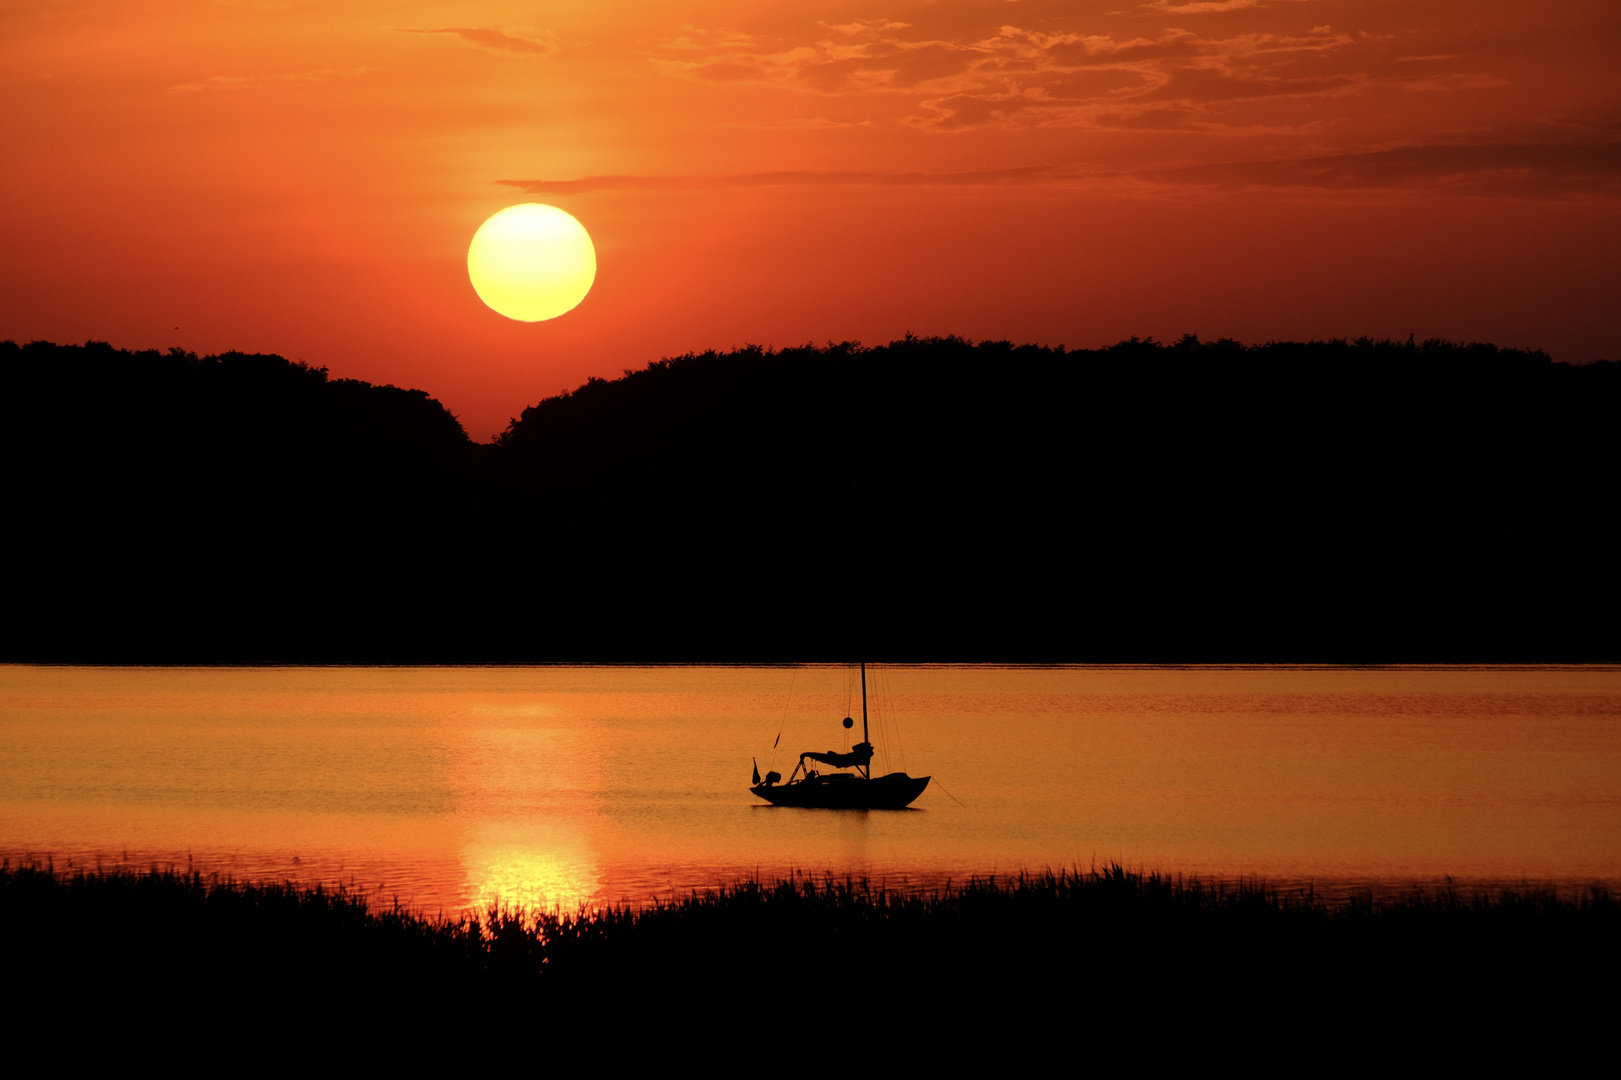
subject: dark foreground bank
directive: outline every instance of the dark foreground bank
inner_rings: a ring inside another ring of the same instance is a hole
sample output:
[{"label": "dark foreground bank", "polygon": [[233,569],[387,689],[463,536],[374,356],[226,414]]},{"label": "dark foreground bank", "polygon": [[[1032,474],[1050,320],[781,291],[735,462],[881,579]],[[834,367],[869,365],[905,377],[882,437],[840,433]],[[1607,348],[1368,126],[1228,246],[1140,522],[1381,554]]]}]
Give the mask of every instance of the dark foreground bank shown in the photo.
[{"label": "dark foreground bank", "polygon": [[53,1018],[75,1015],[91,1026],[159,1014],[209,1028],[284,1024],[444,1041],[458,1024],[544,1023],[551,1035],[676,1036],[741,1051],[766,1037],[902,1024],[913,1038],[937,1041],[908,1051],[940,1059],[958,1048],[1056,1037],[1169,1039],[1166,1050],[1197,1051],[1208,1036],[1267,1041],[1308,1031],[1349,1038],[1336,1055],[1415,1038],[1489,1039],[1494,1047],[1557,1035],[1565,1048],[1596,1036],[1588,1025],[1608,1008],[1621,942],[1621,905],[1603,889],[1565,898],[1535,887],[1475,896],[1449,891],[1337,905],[1255,884],[1213,884],[1110,869],[975,882],[917,896],[850,881],[748,883],[651,907],[568,914],[491,913],[482,919],[424,917],[349,891],[235,883],[172,870],[56,871],[6,865],[0,869],[0,924],[5,927],[8,980]]}]

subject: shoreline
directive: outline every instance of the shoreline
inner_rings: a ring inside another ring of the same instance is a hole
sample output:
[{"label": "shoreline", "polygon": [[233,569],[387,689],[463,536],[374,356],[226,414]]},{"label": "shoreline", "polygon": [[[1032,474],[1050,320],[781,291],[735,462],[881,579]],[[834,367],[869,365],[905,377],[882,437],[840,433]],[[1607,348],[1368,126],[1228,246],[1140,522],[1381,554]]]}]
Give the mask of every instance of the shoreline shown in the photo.
[{"label": "shoreline", "polygon": [[71,859],[59,868],[51,858],[23,861],[0,855],[0,891],[22,888],[69,889],[165,889],[204,897],[282,895],[306,903],[341,903],[368,914],[386,909],[390,915],[435,927],[489,920],[624,920],[696,906],[727,904],[742,896],[834,895],[881,912],[893,908],[933,910],[962,902],[968,896],[1029,898],[1042,892],[1070,896],[1108,887],[1199,909],[1220,908],[1232,901],[1264,905],[1282,912],[1309,912],[1332,921],[1353,913],[1380,915],[1413,910],[1492,910],[1532,905],[1549,909],[1613,908],[1621,919],[1621,892],[1611,883],[1472,881],[1445,876],[1395,885],[1278,881],[1260,877],[1188,875],[1130,868],[1117,862],[1087,868],[1025,870],[928,881],[803,872],[770,879],[744,877],[715,886],[689,889],[678,895],[583,905],[568,913],[557,905],[539,910],[498,902],[452,915],[428,914],[356,882],[237,878],[227,873],[151,863],[76,865]]},{"label": "shoreline", "polygon": [[1342,1055],[1385,1055],[1425,1044],[1455,1056],[1457,1030],[1495,1032],[1489,1045],[1545,1053],[1545,1033],[1563,1031],[1561,1046],[1598,1045],[1610,994],[1599,986],[1621,959],[1621,899],[1603,888],[1569,900],[1538,890],[1471,897],[1458,890],[1331,908],[1252,886],[1197,886],[1120,868],[967,884],[929,897],[902,896],[850,880],[750,883],[643,908],[575,913],[488,912],[481,918],[425,919],[347,891],[205,881],[200,873],[76,871],[72,875],[0,863],[0,919],[12,982],[33,992],[22,1013],[55,1022],[55,1003],[71,1001],[77,1016],[135,1025],[178,1014],[216,1030],[283,1039],[324,1031],[341,1045],[377,1047],[380,1034],[416,1049],[461,1047],[466,1019],[526,1025],[561,1034],[619,1031],[635,1039],[752,1038],[796,1028],[828,1029],[856,1021],[868,1006],[926,1009],[928,1029],[945,1036],[918,1051],[945,1064],[967,1046],[997,1052],[1074,1031],[1188,1052],[1246,1031],[1334,1037]]},{"label": "shoreline", "polygon": [[741,873],[679,883],[634,894],[620,888],[577,903],[535,903],[496,896],[453,905],[434,900],[418,902],[409,890],[355,868],[320,869],[319,860],[308,859],[309,873],[255,873],[231,866],[228,860],[122,856],[61,857],[47,850],[0,850],[0,873],[45,870],[60,877],[133,875],[194,877],[205,885],[239,888],[286,888],[302,892],[344,893],[374,907],[384,906],[425,919],[483,915],[491,909],[551,912],[637,912],[740,888],[854,882],[891,896],[924,899],[973,887],[1006,887],[1020,881],[1057,877],[1088,878],[1114,867],[1131,876],[1193,890],[1258,891],[1293,902],[1306,902],[1337,910],[1356,904],[1377,905],[1450,894],[1491,901],[1506,895],[1539,895],[1576,903],[1596,890],[1621,897],[1621,876],[1462,876],[1453,874],[1301,876],[1183,871],[1118,859],[1005,869],[856,872],[825,867],[788,867],[783,873]]}]

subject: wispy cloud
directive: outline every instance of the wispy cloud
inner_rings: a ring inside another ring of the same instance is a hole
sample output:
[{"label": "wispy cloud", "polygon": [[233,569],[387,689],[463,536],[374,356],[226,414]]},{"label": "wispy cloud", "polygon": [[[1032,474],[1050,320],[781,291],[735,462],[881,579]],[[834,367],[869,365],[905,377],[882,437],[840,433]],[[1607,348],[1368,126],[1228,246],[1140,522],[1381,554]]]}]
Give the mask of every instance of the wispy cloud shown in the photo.
[{"label": "wispy cloud", "polygon": [[756,50],[761,46],[752,35],[728,29],[713,29],[684,25],[680,29],[680,36],[664,41],[661,48],[694,51],[743,51]]},{"label": "wispy cloud", "polygon": [[751,37],[685,28],[683,36],[660,46],[650,60],[664,74],[697,80],[784,86],[821,94],[912,96],[919,111],[907,121],[918,127],[952,130],[995,125],[1014,126],[1060,124],[1106,127],[1139,112],[1152,124],[1179,115],[1190,129],[1224,123],[1206,115],[1214,103],[1343,93],[1373,79],[1351,62],[1321,60],[1370,46],[1359,36],[1324,25],[1289,33],[1254,32],[1224,36],[1204,36],[1182,28],[1168,28],[1148,36],[1130,37],[1002,26],[990,37],[963,39],[926,37],[897,22],[862,22],[822,27],[837,37],[762,43]]},{"label": "wispy cloud", "polygon": [[[933,6],[915,10],[911,26],[889,19],[830,20],[777,33],[691,27],[647,50],[653,69],[675,79],[788,91],[793,114],[819,113],[948,134],[1000,129],[1011,132],[1060,127],[1081,130],[1180,132],[1221,137],[1319,135],[1343,147],[1329,129],[1354,139],[1346,120],[1373,108],[1388,116],[1400,96],[1474,95],[1493,116],[1510,114],[1503,88],[1526,77],[1495,52],[1453,52],[1444,35],[1401,31],[1389,22],[1319,24],[1315,0],[1135,0],[1131,8],[1108,17],[987,26],[977,19]],[[806,97],[841,98],[839,107],[803,106]],[[1007,6],[996,17],[1022,20],[1022,7]],[[1481,130],[1483,125],[1448,123],[1448,131]]]},{"label": "wispy cloud", "polygon": [[862,20],[858,19],[846,24],[831,24],[824,22],[819,24],[825,28],[850,36],[869,36],[884,32],[911,28],[911,24],[886,20]]},{"label": "wispy cloud", "polygon": [[405,33],[436,35],[454,35],[470,46],[494,52],[545,56],[559,52],[561,47],[554,35],[544,30],[510,30],[492,27],[474,28],[403,29]]},{"label": "wispy cloud", "polygon": [[663,176],[613,175],[566,179],[499,180],[499,184],[534,195],[565,196],[605,192],[652,192],[736,188],[803,187],[951,188],[1036,187],[1073,188],[1105,182],[1118,191],[1123,183],[1148,191],[1170,188],[1293,189],[1305,192],[1420,192],[1526,198],[1589,196],[1621,197],[1621,141],[1594,143],[1492,143],[1408,145],[1367,152],[1122,170],[1072,164],[1049,164],[1006,169],[949,172],[814,171],[810,170]]},{"label": "wispy cloud", "polygon": [[976,57],[972,45],[943,41],[902,39],[893,32],[909,29],[905,23],[866,21],[822,28],[839,34],[839,40],[823,39],[767,45],[749,36],[723,31],[703,31],[686,27],[682,36],[662,43],[651,60],[656,69],[666,74],[706,81],[793,84],[828,93],[909,87],[959,74]]},{"label": "wispy cloud", "polygon": [[824,117],[804,117],[774,120],[713,122],[705,126],[717,128],[754,130],[797,131],[813,131],[836,130],[872,126],[872,120],[846,121],[838,121]]},{"label": "wispy cloud", "polygon": [[[1169,0],[1155,0],[1140,7],[1158,13],[1179,15],[1192,14],[1219,13],[1265,6],[1258,0],[1188,0],[1188,2],[1174,3]],[[1312,0],[1270,0],[1271,3],[1304,2],[1312,2]]]},{"label": "wispy cloud", "polygon": [[173,85],[167,88],[170,92],[235,91],[270,88],[278,85],[323,83],[336,79],[361,75],[366,73],[368,69],[362,66],[347,70],[327,69],[317,69],[301,72],[282,73],[265,76],[213,76],[204,80]]},{"label": "wispy cloud", "polygon": [[1444,191],[1461,194],[1546,198],[1579,195],[1621,196],[1621,142],[1600,143],[1491,143],[1403,146],[1362,153],[1303,157],[1284,160],[1227,162],[1172,169],[1146,170],[1138,174],[1148,179],[1178,184],[1190,183],[1234,188],[1259,187],[1349,190]]},{"label": "wispy cloud", "polygon": [[1195,0],[1187,3],[1173,4],[1165,0],[1155,0],[1155,2],[1142,5],[1143,8],[1161,13],[1174,14],[1195,14],[1224,12],[1255,7],[1259,6],[1259,0]]},{"label": "wispy cloud", "polygon": [[1394,85],[1411,92],[1454,92],[1468,90],[1493,89],[1510,85],[1510,81],[1498,76],[1480,73],[1458,73],[1454,74],[1438,74],[1412,79],[1402,79]]},{"label": "wispy cloud", "polygon": [[531,194],[573,195],[604,191],[643,190],[647,191],[786,186],[959,187],[1042,184],[1074,178],[1080,175],[1074,168],[1044,165],[1020,168],[943,173],[835,171],[779,171],[733,174],[666,176],[617,175],[588,177],[574,180],[501,180],[496,182]]},{"label": "wispy cloud", "polygon": [[919,125],[949,130],[997,124],[1073,124],[1108,127],[1133,126],[1127,121],[1138,116],[1144,129],[1209,129],[1230,124],[1230,118],[1213,116],[1212,108],[1239,102],[1288,97],[1307,97],[1341,93],[1364,77],[1360,73],[1318,65],[1303,70],[1296,60],[1303,55],[1327,56],[1354,46],[1354,38],[1324,26],[1296,34],[1255,33],[1208,39],[1181,29],[1168,29],[1155,36],[1119,40],[1107,35],[1050,34],[1003,26],[996,37],[980,44],[999,59],[970,73],[956,94],[923,100]]}]

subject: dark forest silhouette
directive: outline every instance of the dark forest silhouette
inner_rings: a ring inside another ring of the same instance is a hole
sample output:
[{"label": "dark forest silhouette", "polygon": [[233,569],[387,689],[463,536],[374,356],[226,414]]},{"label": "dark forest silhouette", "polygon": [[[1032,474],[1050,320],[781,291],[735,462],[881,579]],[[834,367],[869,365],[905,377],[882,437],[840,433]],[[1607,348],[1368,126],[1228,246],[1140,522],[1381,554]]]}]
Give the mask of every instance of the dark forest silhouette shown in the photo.
[{"label": "dark forest silhouette", "polygon": [[1090,352],[914,336],[885,346],[731,350],[662,360],[528,407],[491,446],[476,445],[426,392],[347,380],[274,356],[0,343],[7,394],[8,596],[1,660],[82,662],[285,662],[841,660],[857,649],[879,660],[1378,662],[1616,660],[1615,484],[1621,364],[1557,365],[1542,353],[1436,341],[1241,344],[1188,338],[1171,345],[1135,339]]}]

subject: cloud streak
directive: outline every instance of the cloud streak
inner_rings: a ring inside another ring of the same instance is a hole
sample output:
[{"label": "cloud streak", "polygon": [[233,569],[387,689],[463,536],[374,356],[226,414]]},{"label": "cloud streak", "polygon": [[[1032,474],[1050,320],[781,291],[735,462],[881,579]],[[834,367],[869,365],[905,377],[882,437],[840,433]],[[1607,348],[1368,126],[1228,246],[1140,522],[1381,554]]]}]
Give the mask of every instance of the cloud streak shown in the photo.
[{"label": "cloud streak", "polygon": [[1537,198],[1589,195],[1621,196],[1621,142],[1602,143],[1493,143],[1403,146],[1370,152],[1114,171],[1075,165],[1047,165],[947,173],[801,170],[727,174],[662,176],[608,175],[566,180],[501,180],[496,183],[534,195],[563,196],[610,192],[654,192],[736,188],[801,187],[956,188],[987,187],[1073,187],[1108,182],[1123,190],[1179,188],[1270,188],[1341,192],[1395,190]]},{"label": "cloud streak", "polygon": [[[769,86],[800,92],[911,103],[916,112],[899,120],[914,127],[950,131],[989,126],[1024,127],[1054,125],[1121,128],[1139,114],[1146,128],[1231,129],[1247,126],[1233,118],[1234,105],[1272,100],[1337,97],[1386,87],[1460,93],[1504,84],[1491,74],[1428,74],[1408,63],[1401,74],[1377,72],[1385,39],[1324,25],[1285,31],[1209,34],[1173,27],[1137,37],[1003,25],[987,37],[932,36],[900,23],[872,22],[821,26],[821,37],[762,41],[752,35],[685,28],[683,34],[658,46],[649,59],[655,70],[672,77],[708,82]],[[1241,0],[1164,6],[1166,12],[1237,11]]]},{"label": "cloud streak", "polygon": [[[1190,14],[1220,13],[1266,6],[1259,0],[1191,0],[1181,3],[1174,3],[1169,0],[1154,0],[1154,2],[1141,5],[1141,8],[1158,13],[1179,15]],[[1285,2],[1312,2],[1312,0],[1270,0],[1274,3]]]},{"label": "cloud streak", "polygon": [[427,35],[451,35],[460,38],[464,43],[483,50],[502,53],[547,56],[560,51],[560,46],[553,35],[546,31],[509,32],[500,28],[488,27],[480,28],[404,29],[400,32]]},{"label": "cloud streak", "polygon": [[1155,2],[1143,5],[1144,9],[1167,14],[1195,14],[1224,12],[1259,7],[1259,0],[1195,0],[1187,3],[1173,4],[1166,0],[1155,0]]},{"label": "cloud streak", "polygon": [[791,186],[954,187],[1030,185],[1073,179],[1080,174],[1072,168],[1046,165],[1019,168],[946,173],[834,171],[776,171],[734,174],[660,176],[610,175],[568,180],[501,180],[496,182],[531,194],[574,195],[606,191],[654,191]]},{"label": "cloud streak", "polygon": [[266,76],[213,76],[204,80],[173,85],[167,88],[169,92],[186,93],[206,91],[237,91],[269,88],[280,85],[324,83],[335,79],[363,75],[369,70],[362,66],[347,70],[323,69],[275,74]]},{"label": "cloud streak", "polygon": [[1361,153],[1313,156],[1282,160],[1214,163],[1173,169],[1143,170],[1137,175],[1164,183],[1205,185],[1229,188],[1294,188],[1324,190],[1393,190],[1539,198],[1554,198],[1578,195],[1621,196],[1621,142],[1601,143],[1492,143],[1405,146]]}]

